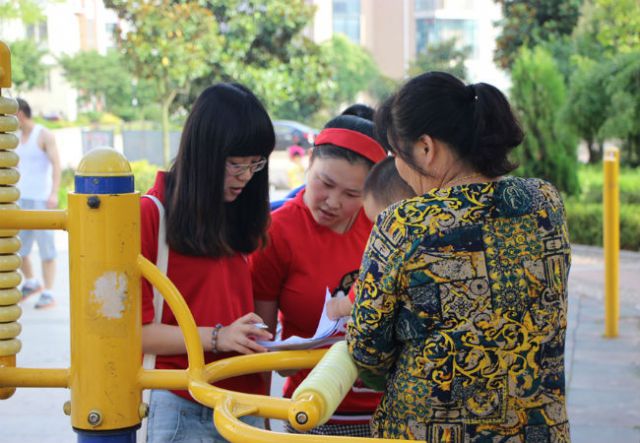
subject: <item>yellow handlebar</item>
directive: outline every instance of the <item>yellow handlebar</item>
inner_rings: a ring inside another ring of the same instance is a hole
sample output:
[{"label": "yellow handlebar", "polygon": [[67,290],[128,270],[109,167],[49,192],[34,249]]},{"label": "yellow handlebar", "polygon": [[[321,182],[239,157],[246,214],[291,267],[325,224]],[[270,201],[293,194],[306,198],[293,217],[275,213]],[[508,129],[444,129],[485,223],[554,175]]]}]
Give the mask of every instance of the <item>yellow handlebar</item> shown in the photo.
[{"label": "yellow handlebar", "polygon": [[319,425],[325,424],[330,418],[349,391],[357,378],[357,369],[348,352],[346,342],[342,341],[334,344],[322,359],[295,391],[292,396],[293,404],[289,411],[289,421],[294,428],[300,431],[305,431]]}]

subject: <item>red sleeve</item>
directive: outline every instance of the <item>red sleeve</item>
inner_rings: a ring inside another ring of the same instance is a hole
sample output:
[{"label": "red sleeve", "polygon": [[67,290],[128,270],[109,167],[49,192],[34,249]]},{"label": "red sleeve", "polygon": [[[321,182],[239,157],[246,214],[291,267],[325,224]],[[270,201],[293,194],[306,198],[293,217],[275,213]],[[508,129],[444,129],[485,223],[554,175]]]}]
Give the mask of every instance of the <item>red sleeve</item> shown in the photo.
[{"label": "red sleeve", "polygon": [[352,304],[356,303],[355,302],[356,295],[355,292],[355,284],[353,285],[351,285],[351,287],[347,296]]},{"label": "red sleeve", "polygon": [[286,279],[291,261],[291,252],[288,245],[283,231],[274,219],[269,230],[269,242],[266,248],[255,252],[250,256],[249,261],[252,279],[254,299],[266,301],[274,301],[278,299]]},{"label": "red sleeve", "polygon": [[[157,261],[157,242],[159,218],[158,210],[154,202],[148,198],[141,198],[141,251],[142,255],[153,263]],[[143,278],[141,287],[142,293],[142,324],[147,324],[153,322],[154,317],[153,296],[153,289],[151,285],[147,280]]]}]

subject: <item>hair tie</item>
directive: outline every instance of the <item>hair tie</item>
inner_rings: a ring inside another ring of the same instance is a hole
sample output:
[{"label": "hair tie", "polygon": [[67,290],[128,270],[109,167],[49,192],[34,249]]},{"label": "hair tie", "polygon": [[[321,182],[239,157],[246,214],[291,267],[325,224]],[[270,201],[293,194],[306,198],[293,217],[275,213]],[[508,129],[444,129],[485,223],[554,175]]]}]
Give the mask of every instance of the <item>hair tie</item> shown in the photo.
[{"label": "hair tie", "polygon": [[471,100],[477,101],[479,99],[478,98],[474,84],[470,84],[465,87],[465,88],[468,92],[468,98]]},{"label": "hair tie", "polygon": [[324,144],[332,144],[356,153],[366,158],[376,164],[388,155],[381,145],[374,139],[360,132],[352,130],[340,128],[327,128],[322,130],[313,143],[317,146]]}]

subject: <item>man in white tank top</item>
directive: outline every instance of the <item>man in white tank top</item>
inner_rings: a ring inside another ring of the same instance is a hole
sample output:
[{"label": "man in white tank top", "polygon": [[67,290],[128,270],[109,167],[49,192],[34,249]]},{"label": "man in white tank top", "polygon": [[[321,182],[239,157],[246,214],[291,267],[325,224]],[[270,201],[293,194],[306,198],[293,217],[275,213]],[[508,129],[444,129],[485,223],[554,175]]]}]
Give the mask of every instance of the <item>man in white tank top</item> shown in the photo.
[{"label": "man in white tank top", "polygon": [[[21,99],[17,99],[19,106],[17,116],[20,126],[20,142],[16,150],[19,157],[18,169],[20,173],[20,179],[18,185],[20,192],[20,199],[19,204],[22,209],[57,209],[58,201],[57,195],[60,183],[61,171],[60,162],[57,148],[53,134],[45,128],[35,123],[32,119],[31,109],[27,102]],[[25,279],[22,289],[22,301],[41,291],[40,296],[34,307],[39,310],[55,306],[55,299],[52,291],[55,275],[55,262],[56,254],[53,231],[28,231],[22,230],[19,235],[22,244],[20,252],[23,260],[21,268]],[[33,246],[34,238],[37,243],[42,264],[44,286],[35,278],[29,255]]]}]

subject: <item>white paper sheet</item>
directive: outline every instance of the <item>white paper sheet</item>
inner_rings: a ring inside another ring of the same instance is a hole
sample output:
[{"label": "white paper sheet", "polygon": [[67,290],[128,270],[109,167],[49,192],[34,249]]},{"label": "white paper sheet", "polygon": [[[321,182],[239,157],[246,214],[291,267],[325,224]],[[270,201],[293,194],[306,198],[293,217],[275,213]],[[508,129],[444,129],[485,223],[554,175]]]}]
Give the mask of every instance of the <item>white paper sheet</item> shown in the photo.
[{"label": "white paper sheet", "polygon": [[331,320],[327,314],[327,303],[331,298],[331,293],[327,287],[325,296],[325,300],[322,313],[315,334],[310,338],[304,338],[297,336],[292,336],[284,340],[268,341],[258,341],[257,343],[271,350],[291,350],[308,349],[320,347],[331,344],[344,339],[344,334],[348,318],[344,317],[337,320]]}]

